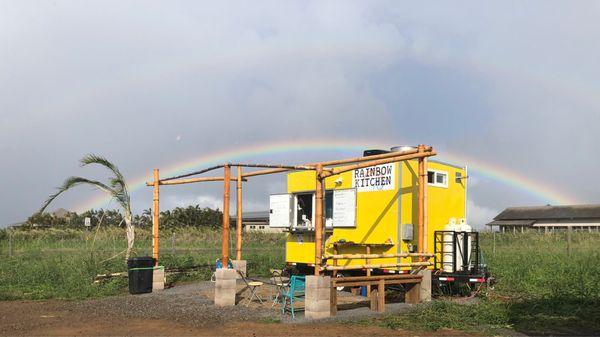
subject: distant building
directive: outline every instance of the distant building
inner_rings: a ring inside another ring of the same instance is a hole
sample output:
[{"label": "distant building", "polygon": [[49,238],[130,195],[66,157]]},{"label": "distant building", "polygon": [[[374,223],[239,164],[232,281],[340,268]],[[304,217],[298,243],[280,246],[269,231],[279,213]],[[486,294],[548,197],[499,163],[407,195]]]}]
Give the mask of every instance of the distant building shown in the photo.
[{"label": "distant building", "polygon": [[526,230],[534,230],[547,232],[553,231],[570,229],[580,231],[587,231],[591,232],[600,230],[600,203],[594,205],[546,206],[524,207],[515,207],[507,208],[495,217],[493,221],[486,225],[494,229],[496,226],[500,232],[523,232]]},{"label": "distant building", "polygon": [[[265,232],[278,233],[283,232],[283,228],[269,228],[269,211],[258,211],[256,212],[242,212],[242,222],[243,226],[245,232],[252,231],[258,231]],[[237,220],[235,215],[230,216],[230,222],[233,226],[237,226],[236,222]]]}]

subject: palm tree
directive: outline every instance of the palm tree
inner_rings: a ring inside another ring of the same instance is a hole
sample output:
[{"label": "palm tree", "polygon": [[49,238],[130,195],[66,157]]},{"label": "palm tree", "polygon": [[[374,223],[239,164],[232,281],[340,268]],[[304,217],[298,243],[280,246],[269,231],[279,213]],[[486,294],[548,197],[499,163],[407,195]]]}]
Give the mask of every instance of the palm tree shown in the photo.
[{"label": "palm tree", "polygon": [[123,210],[124,214],[124,220],[126,225],[127,247],[125,258],[128,259],[130,255],[134,242],[135,236],[134,226],[132,221],[132,217],[130,197],[124,177],[115,165],[103,157],[90,154],[83,157],[80,161],[82,167],[91,164],[96,164],[104,167],[110,170],[114,176],[109,178],[108,185],[101,182],[80,177],[73,176],[68,178],[63,182],[62,186],[58,187],[58,191],[47,199],[40,210],[41,214],[54,199],[64,192],[76,186],[83,184],[91,185],[111,195],[117,202]]}]

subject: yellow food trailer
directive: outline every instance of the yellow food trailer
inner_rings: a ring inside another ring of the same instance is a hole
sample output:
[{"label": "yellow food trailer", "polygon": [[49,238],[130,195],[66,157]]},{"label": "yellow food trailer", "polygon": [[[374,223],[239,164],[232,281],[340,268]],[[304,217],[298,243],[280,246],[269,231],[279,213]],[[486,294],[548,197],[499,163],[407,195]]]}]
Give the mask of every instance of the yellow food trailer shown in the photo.
[{"label": "yellow food trailer", "polygon": [[[324,215],[325,219],[324,256],[339,254],[386,254],[417,253],[418,192],[418,160],[409,160],[363,168],[328,177],[325,181]],[[287,174],[287,193],[270,195],[270,227],[287,229],[286,252],[286,263],[297,268],[302,273],[310,274],[315,262],[315,171],[298,171]],[[433,254],[435,232],[444,230],[451,219],[464,219],[466,215],[467,171],[465,167],[434,160],[428,160],[427,169],[426,231],[426,239],[423,252]],[[383,266],[414,262],[420,257],[400,257],[396,256],[369,261],[365,259],[327,260],[327,266],[356,266],[376,263]],[[373,271],[392,273],[408,272],[410,267],[379,268]],[[349,269],[340,273],[365,273],[365,268]]]}]

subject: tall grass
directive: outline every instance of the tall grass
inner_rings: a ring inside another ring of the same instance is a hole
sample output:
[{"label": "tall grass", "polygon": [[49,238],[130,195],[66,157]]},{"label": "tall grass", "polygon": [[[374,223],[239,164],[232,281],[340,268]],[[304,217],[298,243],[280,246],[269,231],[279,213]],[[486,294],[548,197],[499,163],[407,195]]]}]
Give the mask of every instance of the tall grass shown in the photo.
[{"label": "tall grass", "polygon": [[492,334],[500,333],[509,329],[531,334],[596,334],[600,332],[600,234],[584,232],[572,234],[572,254],[568,255],[566,233],[544,234],[536,233],[514,234],[499,234],[481,233],[481,245],[485,259],[497,281],[495,288],[481,294],[477,302],[465,304],[448,301],[435,301],[426,305],[419,306],[405,314],[388,316],[376,322],[384,326],[415,330],[436,330],[444,328],[486,332]]},{"label": "tall grass", "polygon": [[[105,228],[97,232],[66,229],[19,231],[0,231],[0,300],[61,298],[72,299],[98,297],[121,293],[126,290],[126,279],[114,278],[109,281],[93,284],[94,277],[99,274],[126,271],[126,264],[122,253],[126,247],[123,230],[116,228]],[[221,233],[215,229],[181,228],[161,233],[160,264],[170,268],[186,268],[196,266],[202,266],[191,273],[169,276],[167,282],[175,282],[185,280],[201,280],[209,278],[216,260],[221,255]],[[284,262],[284,237],[280,234],[254,233],[246,233],[244,240],[244,258],[249,260],[248,271],[250,275],[267,275],[269,268],[282,266]],[[143,256],[151,254],[151,232],[138,229],[134,251],[134,255]],[[234,252],[233,245],[230,251]]]}]

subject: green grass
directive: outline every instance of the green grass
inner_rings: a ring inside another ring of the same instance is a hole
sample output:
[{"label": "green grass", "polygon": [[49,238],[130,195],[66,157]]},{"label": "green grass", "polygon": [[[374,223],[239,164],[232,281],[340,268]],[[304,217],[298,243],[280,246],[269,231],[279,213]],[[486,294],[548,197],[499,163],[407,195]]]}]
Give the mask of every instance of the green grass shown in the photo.
[{"label": "green grass", "polygon": [[[496,334],[514,330],[531,334],[590,334],[600,332],[600,235],[596,233],[573,233],[572,256],[567,253],[566,234],[496,235],[494,254],[494,241],[491,233],[483,233],[481,239],[482,249],[492,274],[498,279],[494,289],[482,292],[476,300],[463,304],[453,301],[436,301],[418,306],[406,313],[361,321],[366,324],[375,324],[390,328],[423,331],[449,329]],[[7,231],[0,231],[0,300],[61,298],[72,299],[99,297],[127,292],[127,278],[116,278],[95,285],[91,282],[97,274],[125,271],[126,267],[122,254],[113,259],[109,259],[126,248],[123,229],[102,229],[97,233],[72,230],[13,231],[12,257],[9,253],[9,235]],[[220,255],[220,232],[208,229],[185,228],[161,233],[161,264],[170,268],[212,264]],[[244,258],[249,261],[249,274],[266,276],[270,267],[284,265],[284,237],[280,234],[248,233],[244,240]],[[207,280],[212,272],[212,268],[201,268],[195,272],[169,276],[167,282]],[[135,255],[141,256],[151,254],[151,237],[149,231],[137,230]]]},{"label": "green grass", "polygon": [[484,254],[492,273],[498,279],[494,289],[483,292],[474,303],[462,304],[449,301],[437,301],[419,306],[404,314],[387,316],[374,322],[385,327],[429,331],[447,328],[490,334],[500,334],[507,329],[533,334],[562,334],[566,335],[600,333],[600,236],[596,233],[573,233],[572,254],[568,255],[565,232],[549,235],[531,233],[522,235],[504,234],[496,235],[494,251],[494,240],[491,233],[483,233],[481,243]]},{"label": "green grass", "polygon": [[[126,271],[124,255],[117,255],[125,249],[124,230],[115,228],[102,229],[97,233],[66,229],[62,230],[48,230],[16,231],[12,233],[12,251],[9,246],[9,234],[5,231],[0,231],[0,300],[43,299],[55,298],[70,299],[78,299],[107,296],[127,292],[127,279],[117,277],[105,282],[93,284],[94,277],[99,274]],[[214,265],[216,259],[220,257],[220,232],[208,229],[185,228],[162,233],[160,263],[170,268],[183,268],[201,265]],[[244,256],[249,262],[248,271],[250,275],[267,275],[270,268],[283,265],[284,261],[283,255],[284,239],[281,234],[248,233],[245,237]],[[207,266],[185,274],[168,275],[167,282],[177,282],[209,279],[212,273],[212,268]],[[151,237],[148,231],[138,230],[136,240],[134,256],[145,256],[151,254]]]}]

